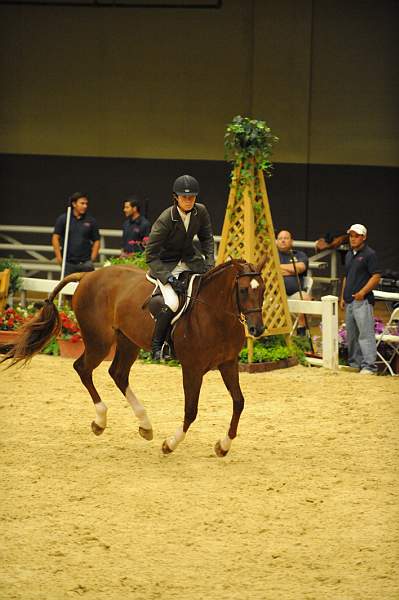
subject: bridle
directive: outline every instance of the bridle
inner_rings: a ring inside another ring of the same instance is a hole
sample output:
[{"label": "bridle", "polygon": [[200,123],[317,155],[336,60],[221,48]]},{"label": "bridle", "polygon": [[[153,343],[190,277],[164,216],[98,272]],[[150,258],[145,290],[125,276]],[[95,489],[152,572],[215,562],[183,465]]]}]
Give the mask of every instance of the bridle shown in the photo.
[{"label": "bridle", "polygon": [[[221,310],[222,313],[231,315],[238,319],[243,325],[246,321],[247,315],[254,313],[262,313],[263,309],[263,305],[256,308],[251,308],[247,309],[243,307],[240,300],[240,296],[239,292],[240,288],[239,283],[240,278],[245,277],[261,277],[261,272],[253,271],[247,271],[249,272],[237,273],[235,279],[234,285],[236,292],[237,313],[232,312],[224,309]],[[211,306],[210,302],[206,302],[198,297],[199,292],[201,284],[196,291],[195,295],[191,297],[192,299],[192,306],[196,303],[200,303],[206,305]],[[234,262],[225,266],[233,266]]]},{"label": "bridle", "polygon": [[246,309],[242,307],[240,300],[240,296],[239,292],[240,288],[239,283],[239,279],[242,277],[250,277],[252,278],[257,277],[261,277],[261,273],[254,271],[250,271],[246,272],[237,274],[235,279],[236,297],[237,306],[241,322],[245,322],[246,316],[252,313],[262,313],[263,309],[263,305],[256,308],[252,308]]}]

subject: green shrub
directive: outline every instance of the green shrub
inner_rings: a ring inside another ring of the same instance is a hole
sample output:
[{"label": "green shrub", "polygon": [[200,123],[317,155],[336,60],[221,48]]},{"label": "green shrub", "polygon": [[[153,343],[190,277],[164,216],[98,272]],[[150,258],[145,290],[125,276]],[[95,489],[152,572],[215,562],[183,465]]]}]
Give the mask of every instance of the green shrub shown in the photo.
[{"label": "green shrub", "polygon": [[0,271],[4,271],[6,269],[10,269],[10,284],[9,291],[14,294],[21,287],[22,283],[22,276],[23,270],[19,263],[9,258],[0,258]]},{"label": "green shrub", "polygon": [[[266,347],[261,344],[255,343],[253,351],[253,362],[257,363],[262,362],[275,362],[287,358],[291,355],[290,351],[288,347],[279,346],[274,348],[272,347]],[[243,348],[240,354],[240,362],[248,363],[248,348]]]},{"label": "green shrub", "polygon": [[145,270],[149,269],[146,262],[144,252],[138,252],[127,257],[113,257],[109,259],[108,264],[115,265],[133,265],[141,269]]},{"label": "green shrub", "polygon": [[[253,351],[253,363],[266,362],[275,362],[292,357],[296,357],[301,364],[305,364],[305,351],[310,349],[308,339],[300,336],[292,338],[288,346],[283,335],[278,335],[274,336],[268,336],[255,341]],[[244,347],[239,354],[239,362],[248,363],[248,348]]]},{"label": "green shrub", "polygon": [[52,337],[51,341],[40,351],[44,354],[50,355],[59,356],[60,352],[58,343],[55,337]]}]

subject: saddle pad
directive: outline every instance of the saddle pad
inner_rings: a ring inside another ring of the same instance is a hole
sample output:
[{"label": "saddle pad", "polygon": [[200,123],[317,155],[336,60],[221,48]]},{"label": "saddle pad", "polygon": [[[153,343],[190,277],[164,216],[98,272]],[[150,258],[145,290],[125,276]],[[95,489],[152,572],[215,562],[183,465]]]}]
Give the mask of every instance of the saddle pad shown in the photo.
[{"label": "saddle pad", "polygon": [[[187,290],[185,298],[185,302],[172,319],[170,324],[174,325],[187,309],[191,301],[191,297],[193,285],[196,278],[201,275],[193,273],[190,279]],[[146,273],[147,280],[151,282],[155,287],[152,294],[153,296],[158,286],[158,281],[154,278],[149,275],[149,273]]]}]

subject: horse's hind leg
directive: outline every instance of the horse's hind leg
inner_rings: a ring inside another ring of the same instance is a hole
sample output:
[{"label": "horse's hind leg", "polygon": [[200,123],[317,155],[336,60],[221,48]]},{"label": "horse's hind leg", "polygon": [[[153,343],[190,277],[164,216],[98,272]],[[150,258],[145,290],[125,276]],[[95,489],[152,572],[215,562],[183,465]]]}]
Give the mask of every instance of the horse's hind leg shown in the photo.
[{"label": "horse's hind leg", "polygon": [[83,384],[89,392],[94,404],[96,412],[95,420],[91,422],[91,427],[94,434],[98,435],[102,434],[106,426],[107,420],[107,407],[99,395],[93,383],[92,374],[93,370],[102,362],[104,356],[95,354],[90,354],[86,348],[84,353],[74,362],[73,366],[79,375]]},{"label": "horse's hind leg", "polygon": [[184,440],[186,432],[197,416],[199,395],[203,378],[203,373],[199,372],[194,372],[183,367],[183,382],[185,397],[185,409],[183,426],[178,428],[175,433],[175,434],[165,439],[162,446],[162,450],[164,454],[168,454],[175,450],[179,443]]},{"label": "horse's hind leg", "polygon": [[239,384],[238,361],[234,360],[225,363],[219,366],[220,371],[224,382],[232,397],[233,403],[233,412],[228,432],[225,438],[217,442],[215,446],[215,452],[217,456],[222,457],[226,455],[230,449],[232,441],[236,436],[239,420],[244,407],[244,398]]},{"label": "horse's hind leg", "polygon": [[129,375],[131,367],[137,357],[140,349],[128,339],[123,333],[118,331],[117,334],[117,343],[115,356],[109,369],[109,373],[131,406],[135,414],[139,421],[139,432],[141,436],[147,440],[151,440],[153,436],[152,426],[145,409],[131,389],[129,385]]}]

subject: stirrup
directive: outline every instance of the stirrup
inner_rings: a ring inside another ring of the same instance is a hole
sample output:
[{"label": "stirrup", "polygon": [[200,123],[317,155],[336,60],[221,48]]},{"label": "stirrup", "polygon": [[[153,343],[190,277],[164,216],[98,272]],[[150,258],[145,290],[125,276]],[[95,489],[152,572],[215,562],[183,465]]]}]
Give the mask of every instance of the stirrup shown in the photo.
[{"label": "stirrup", "polygon": [[171,347],[168,342],[165,342],[162,349],[162,356],[165,361],[167,361],[174,360],[174,358]]}]

